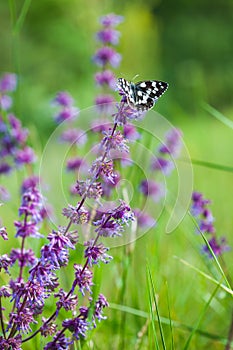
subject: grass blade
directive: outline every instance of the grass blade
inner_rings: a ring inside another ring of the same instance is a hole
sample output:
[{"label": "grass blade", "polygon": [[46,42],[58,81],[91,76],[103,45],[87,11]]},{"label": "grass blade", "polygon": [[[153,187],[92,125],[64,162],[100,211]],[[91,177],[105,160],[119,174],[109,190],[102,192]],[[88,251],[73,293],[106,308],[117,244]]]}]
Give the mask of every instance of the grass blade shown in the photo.
[{"label": "grass blade", "polygon": [[207,103],[203,103],[202,106],[203,108],[218,120],[225,125],[230,128],[233,129],[233,122],[217,110],[208,104]]},{"label": "grass blade", "polygon": [[[155,322],[153,308],[153,304],[155,307],[158,323],[163,349],[166,350],[166,346],[164,337],[162,323],[160,317],[158,305],[156,298],[155,288],[154,285],[150,269],[149,270],[149,266],[147,266],[148,287],[149,291],[150,301],[150,309],[152,318],[152,326]],[[155,332],[155,327],[154,330]]]}]

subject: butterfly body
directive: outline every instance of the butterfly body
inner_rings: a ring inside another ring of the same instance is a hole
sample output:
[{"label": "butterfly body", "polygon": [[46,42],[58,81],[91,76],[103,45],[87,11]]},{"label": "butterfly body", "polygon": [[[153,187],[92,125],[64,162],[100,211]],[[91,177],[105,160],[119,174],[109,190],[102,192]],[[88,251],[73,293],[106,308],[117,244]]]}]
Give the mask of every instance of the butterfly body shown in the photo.
[{"label": "butterfly body", "polygon": [[152,80],[146,81],[141,81],[136,83],[130,82],[123,78],[118,78],[118,89],[122,90],[127,99],[128,104],[133,108],[138,110],[142,110],[142,111],[151,109],[157,101],[160,96],[166,91],[168,87],[168,83],[161,81]]}]

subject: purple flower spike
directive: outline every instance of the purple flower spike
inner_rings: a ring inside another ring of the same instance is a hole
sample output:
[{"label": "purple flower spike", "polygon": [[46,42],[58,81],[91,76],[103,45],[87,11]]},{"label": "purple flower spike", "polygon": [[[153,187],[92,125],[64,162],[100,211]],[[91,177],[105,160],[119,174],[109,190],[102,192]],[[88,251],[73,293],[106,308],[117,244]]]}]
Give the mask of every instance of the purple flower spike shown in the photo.
[{"label": "purple flower spike", "polygon": [[123,16],[117,15],[113,13],[106,15],[101,17],[100,20],[100,22],[103,26],[108,27],[112,26],[112,27],[116,26],[122,22],[123,22],[124,18]]},{"label": "purple flower spike", "polygon": [[15,160],[18,165],[29,164],[30,164],[36,161],[36,157],[34,152],[32,148],[28,147],[26,147],[22,150],[18,150],[15,156]]},{"label": "purple flower spike", "polygon": [[165,144],[160,147],[159,150],[160,153],[165,153],[169,154],[173,157],[175,158],[179,156],[182,146],[181,138],[182,136],[182,132],[179,130],[174,128],[174,129],[169,130],[169,131],[166,136],[165,143]]},{"label": "purple flower spike", "polygon": [[59,92],[56,96],[54,100],[54,102],[58,105],[65,107],[69,107],[73,106],[74,102],[74,101],[71,95],[67,92]]},{"label": "purple flower spike", "polygon": [[110,87],[110,88],[114,90],[116,85],[116,80],[114,75],[112,71],[108,70],[104,70],[104,71],[96,73],[95,78],[96,83],[101,86],[106,85]]},{"label": "purple flower spike", "polygon": [[107,44],[117,45],[119,42],[120,33],[117,31],[111,28],[105,28],[97,33],[97,39],[101,42],[106,45]]},{"label": "purple flower spike", "polygon": [[166,176],[170,175],[174,168],[174,163],[170,160],[164,158],[160,158],[160,157],[158,158],[153,158],[151,164],[151,169],[157,171],[159,170]]},{"label": "purple flower spike", "polygon": [[113,48],[107,46],[99,49],[96,53],[93,58],[95,63],[101,67],[103,67],[107,65],[108,64],[112,65],[110,66],[117,68],[120,63],[121,59],[121,55],[114,50]]},{"label": "purple flower spike", "polygon": [[[230,248],[226,243],[226,239],[223,237],[218,240],[220,241],[217,241],[216,237],[212,237],[208,242],[211,248],[216,256],[220,255],[225,252],[230,250]],[[204,245],[203,248],[203,252],[207,254],[209,258],[213,258],[213,256],[209,249],[207,245]]]},{"label": "purple flower spike", "polygon": [[16,74],[8,73],[7,72],[0,80],[0,92],[10,92],[15,90],[16,88],[17,82],[17,78]]},{"label": "purple flower spike", "polygon": [[162,183],[158,183],[152,180],[143,180],[140,185],[139,188],[139,189],[144,195],[145,196],[151,196],[153,200],[157,203],[159,200],[165,196],[165,191],[164,187]]}]

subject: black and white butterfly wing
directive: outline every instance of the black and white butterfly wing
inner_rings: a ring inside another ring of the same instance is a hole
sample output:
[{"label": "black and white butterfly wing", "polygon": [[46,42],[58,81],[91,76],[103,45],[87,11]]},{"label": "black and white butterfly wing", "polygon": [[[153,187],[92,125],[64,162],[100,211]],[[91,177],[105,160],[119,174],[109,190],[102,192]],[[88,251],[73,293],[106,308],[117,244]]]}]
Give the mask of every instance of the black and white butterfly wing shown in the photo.
[{"label": "black and white butterfly wing", "polygon": [[160,96],[166,91],[168,87],[168,83],[161,81],[152,80],[148,81],[142,81],[135,84],[131,82],[129,82],[123,78],[118,78],[118,86],[123,92],[126,95],[128,103],[130,106],[138,110],[148,110],[152,108]]}]

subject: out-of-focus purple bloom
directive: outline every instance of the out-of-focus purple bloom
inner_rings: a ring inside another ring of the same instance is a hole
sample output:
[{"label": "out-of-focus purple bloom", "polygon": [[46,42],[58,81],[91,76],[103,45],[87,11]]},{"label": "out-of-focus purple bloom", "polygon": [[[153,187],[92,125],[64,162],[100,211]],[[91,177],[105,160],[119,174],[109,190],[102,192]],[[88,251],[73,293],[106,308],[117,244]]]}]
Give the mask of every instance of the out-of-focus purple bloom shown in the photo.
[{"label": "out-of-focus purple bloom", "polygon": [[[211,248],[216,256],[220,255],[225,252],[230,250],[230,248],[227,244],[226,241],[227,240],[223,237],[218,240],[217,239],[217,238],[213,236],[212,238],[208,240],[208,242]],[[204,253],[208,254],[209,258],[213,258],[213,256],[209,249],[207,245],[204,245],[202,249]]]},{"label": "out-of-focus purple bloom", "polygon": [[10,198],[10,194],[5,187],[1,186],[0,187],[0,200],[4,202],[8,201]]},{"label": "out-of-focus purple bloom", "polygon": [[166,138],[164,144],[159,148],[159,152],[161,153],[165,153],[169,154],[173,157],[175,158],[179,156],[182,147],[182,143],[181,139],[182,137],[182,133],[180,130],[173,128],[167,133]]},{"label": "out-of-focus purple bloom", "polygon": [[17,85],[17,78],[16,74],[11,73],[7,73],[3,75],[3,76],[0,80],[0,92],[10,92],[15,90]]},{"label": "out-of-focus purple bloom", "polygon": [[116,85],[116,80],[114,75],[112,71],[108,70],[104,70],[104,71],[96,73],[95,78],[96,83],[101,86],[106,85],[112,89],[114,90]]},{"label": "out-of-focus purple bloom", "polygon": [[191,211],[192,215],[196,217],[202,214],[206,209],[206,205],[210,204],[211,202],[210,200],[206,199],[204,199],[202,194],[198,192],[193,192],[192,197],[192,202]]},{"label": "out-of-focus purple bloom", "polygon": [[106,15],[101,17],[100,19],[100,23],[104,26],[106,27],[110,27],[110,26],[114,27],[121,23],[122,21],[123,23],[124,18],[123,16],[117,15],[113,13]]},{"label": "out-of-focus purple bloom", "polygon": [[20,150],[17,151],[15,156],[15,160],[18,165],[29,164],[30,164],[36,161],[36,156],[33,149],[30,147],[26,146],[24,149]]},{"label": "out-of-focus purple bloom", "polygon": [[98,32],[96,36],[99,41],[106,45],[109,44],[113,45],[117,45],[119,42],[120,32],[114,29],[108,27]]},{"label": "out-of-focus purple bloom", "polygon": [[124,127],[124,137],[129,140],[132,141],[134,141],[140,139],[141,135],[140,134],[137,130],[135,126],[131,124],[125,124]]},{"label": "out-of-focus purple bloom", "polygon": [[83,145],[85,144],[87,140],[87,136],[85,132],[83,130],[75,128],[76,129],[70,129],[66,130],[61,134],[60,139],[61,141],[70,143],[71,144]]},{"label": "out-of-focus purple bloom", "polygon": [[13,114],[10,114],[8,117],[9,122],[12,128],[11,127],[10,133],[13,139],[19,144],[24,145],[28,136],[29,131],[25,128],[22,128],[22,125],[20,120],[16,118]]},{"label": "out-of-focus purple bloom", "polygon": [[159,183],[153,180],[149,180],[145,179],[146,180],[142,180],[139,187],[140,193],[141,191],[144,195],[145,196],[150,196],[156,202],[157,202],[162,198],[165,196],[165,191],[164,187],[162,183]]},{"label": "out-of-focus purple bloom", "polygon": [[109,263],[111,261],[112,257],[105,253],[110,249],[104,247],[102,243],[96,244],[94,244],[94,240],[90,240],[90,241],[84,243],[84,246],[88,247],[85,250],[85,259],[86,257],[88,261],[88,265],[91,266],[94,264],[98,264],[100,260],[101,261],[105,263]]},{"label": "out-of-focus purple bloom", "polygon": [[93,58],[94,62],[101,67],[105,67],[108,64],[115,68],[120,64],[121,59],[121,55],[115,51],[112,47],[104,46],[97,51]]},{"label": "out-of-focus purple bloom", "polygon": [[76,118],[79,114],[79,109],[75,107],[66,107],[58,113],[55,117],[55,121],[58,123],[61,123],[68,120],[72,120]]},{"label": "out-of-focus purple bloom", "polygon": [[174,164],[171,160],[159,157],[160,158],[153,158],[151,162],[151,169],[156,171],[159,170],[166,176],[170,175],[174,168]]},{"label": "out-of-focus purple bloom", "polygon": [[111,129],[112,124],[107,120],[102,120],[104,119],[98,120],[99,119],[95,120],[94,120],[91,125],[91,130],[94,132],[98,132],[103,133],[101,132],[109,130],[110,127]]},{"label": "out-of-focus purple bloom", "polygon": [[0,175],[3,174],[8,174],[10,173],[12,169],[10,165],[8,163],[4,162],[0,163]]},{"label": "out-of-focus purple bloom", "polygon": [[29,177],[24,180],[21,187],[21,193],[23,193],[31,188],[36,187],[39,185],[39,177],[35,175],[33,175]]},{"label": "out-of-focus purple bloom", "polygon": [[[217,239],[216,234],[216,230],[214,226],[214,218],[211,211],[207,206],[211,203],[210,200],[204,198],[202,193],[197,192],[193,192],[192,198],[192,202],[191,211],[192,215],[198,219],[199,227],[202,232],[210,235],[212,237],[208,239],[209,244],[213,251],[215,255],[220,255],[224,252],[229,250],[231,248],[226,244],[226,240],[224,237]],[[207,245],[204,245],[202,249],[203,252],[208,254],[209,258],[213,258],[212,254]]]},{"label": "out-of-focus purple bloom", "polygon": [[78,157],[74,157],[67,160],[66,167],[67,171],[75,171],[79,170],[83,172],[86,172],[87,168],[87,164],[86,163],[83,159]]},{"label": "out-of-focus purple bloom", "polygon": [[6,95],[0,95],[0,109],[1,109],[5,111],[9,110],[12,105],[12,98],[10,96]]},{"label": "out-of-focus purple bloom", "polygon": [[156,223],[155,219],[148,214],[144,212],[137,208],[133,210],[134,213],[139,227],[143,228],[147,227],[151,227],[150,228],[156,225]]},{"label": "out-of-focus purple bloom", "polygon": [[122,151],[116,150],[112,150],[111,149],[110,154],[111,159],[120,161],[122,167],[132,166],[133,165],[133,161],[130,156],[129,152]]},{"label": "out-of-focus purple bloom", "polygon": [[111,95],[98,95],[95,100],[95,104],[97,108],[98,112],[106,114],[108,114],[112,113],[114,107],[114,103],[115,101],[113,96]]},{"label": "out-of-focus purple bloom", "polygon": [[60,92],[56,95],[56,96],[54,100],[54,103],[60,106],[66,107],[70,107],[73,106],[74,102],[73,98],[68,92],[62,91]]}]

